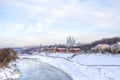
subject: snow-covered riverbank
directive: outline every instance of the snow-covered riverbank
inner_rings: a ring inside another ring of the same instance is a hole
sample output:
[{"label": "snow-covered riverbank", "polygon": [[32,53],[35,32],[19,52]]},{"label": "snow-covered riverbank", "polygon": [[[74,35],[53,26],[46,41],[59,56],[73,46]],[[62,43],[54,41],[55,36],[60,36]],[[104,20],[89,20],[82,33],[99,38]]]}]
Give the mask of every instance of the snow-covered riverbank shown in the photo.
[{"label": "snow-covered riverbank", "polygon": [[[75,56],[78,58],[73,59],[63,58],[61,57],[59,58],[58,54],[56,59],[54,55],[54,57],[52,56],[53,57],[48,56],[32,55],[29,56],[19,56],[22,58],[27,58],[36,59],[38,61],[44,62],[52,65],[55,66],[55,67],[60,69],[66,72],[70,75],[72,76],[73,80],[119,80],[118,74],[120,73],[120,68],[119,66],[117,67],[112,66],[114,67],[108,67],[100,66],[98,67],[99,66],[94,67],[90,67],[89,65],[89,67],[84,65],[80,65],[78,62],[80,61],[76,59],[82,58],[83,57]],[[97,63],[96,57],[95,59],[94,56],[92,56],[94,57],[92,58],[96,60],[96,64]],[[101,56],[101,60],[102,62],[102,58]],[[87,54],[86,58],[88,56]],[[118,59],[119,61],[119,56]],[[103,56],[105,56],[104,54]],[[111,58],[112,60],[112,57]]]},{"label": "snow-covered riverbank", "polygon": [[29,59],[21,59],[18,63],[18,65],[17,63],[18,68],[22,74],[22,76],[17,80],[72,80],[72,79],[68,74],[63,71],[52,66],[48,64],[40,62],[41,61],[37,61]]},{"label": "snow-covered riverbank", "polygon": [[21,75],[21,74],[18,69],[15,65],[15,62],[14,65],[12,61],[9,65],[9,67],[5,67],[0,69],[0,80],[14,80],[18,79]]},{"label": "snow-covered riverbank", "polygon": [[[47,56],[42,54],[38,55],[22,55],[18,56],[20,57],[20,62],[22,59],[26,59],[26,58],[30,60],[33,60],[38,63],[42,62],[45,63],[49,64],[59,69],[64,72],[65,72],[70,76],[74,79],[72,80],[120,80],[119,76],[120,72],[120,68],[119,64],[120,65],[119,61],[120,59],[120,55],[107,55],[103,54],[105,55],[99,54],[80,54],[72,58],[69,58],[73,55],[70,53],[66,54],[60,53],[62,54],[57,54],[51,53],[53,54],[48,54]],[[15,80],[20,77],[21,73],[20,75],[19,71],[16,71],[15,67],[11,65],[11,67],[9,68],[0,69],[0,80],[11,80],[11,79]],[[27,65],[31,66],[30,65],[26,63],[22,63],[21,65],[22,71],[21,71],[22,73],[25,69],[26,71],[25,66]],[[27,78],[27,74],[25,77],[25,74],[23,78],[20,78],[22,80],[24,78]],[[28,72],[31,71],[31,68],[29,68]],[[38,66],[36,65],[32,67],[35,68],[35,66]],[[17,64],[19,64],[18,61]],[[30,63],[31,65],[33,64],[31,63]],[[44,75],[46,75],[45,73]]]}]

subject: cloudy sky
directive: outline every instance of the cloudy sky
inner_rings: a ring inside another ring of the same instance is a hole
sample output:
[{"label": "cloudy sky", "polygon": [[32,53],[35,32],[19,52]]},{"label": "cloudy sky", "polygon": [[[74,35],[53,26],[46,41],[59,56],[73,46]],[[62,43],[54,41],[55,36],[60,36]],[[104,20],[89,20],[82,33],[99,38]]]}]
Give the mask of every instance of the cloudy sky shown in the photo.
[{"label": "cloudy sky", "polygon": [[75,38],[77,42],[88,43],[92,41],[107,37],[108,38],[109,37],[120,36],[120,0],[0,0],[0,47],[19,46],[31,45],[46,44],[52,44],[61,43],[65,44],[66,42],[66,37],[70,35],[74,37]]}]

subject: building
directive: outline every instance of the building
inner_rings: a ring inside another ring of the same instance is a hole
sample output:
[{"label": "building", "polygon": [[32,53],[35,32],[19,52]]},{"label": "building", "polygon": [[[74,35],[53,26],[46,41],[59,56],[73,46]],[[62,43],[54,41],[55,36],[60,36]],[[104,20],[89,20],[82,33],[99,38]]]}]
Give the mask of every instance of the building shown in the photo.
[{"label": "building", "polygon": [[72,48],[68,51],[74,53],[79,53],[80,52],[80,48]]},{"label": "building", "polygon": [[109,51],[110,49],[110,45],[108,44],[98,44],[98,45],[94,47],[91,49],[92,51],[97,53],[98,52],[99,52],[102,53],[100,52],[104,53]]},{"label": "building", "polygon": [[57,52],[59,52],[63,53],[67,52],[67,49],[65,48],[57,48]]},{"label": "building", "polygon": [[70,37],[67,37],[66,45],[69,47],[73,46],[75,43],[75,39],[73,37],[69,36]]},{"label": "building", "polygon": [[111,45],[111,51],[114,53],[120,53],[120,42],[116,42],[118,43]]}]

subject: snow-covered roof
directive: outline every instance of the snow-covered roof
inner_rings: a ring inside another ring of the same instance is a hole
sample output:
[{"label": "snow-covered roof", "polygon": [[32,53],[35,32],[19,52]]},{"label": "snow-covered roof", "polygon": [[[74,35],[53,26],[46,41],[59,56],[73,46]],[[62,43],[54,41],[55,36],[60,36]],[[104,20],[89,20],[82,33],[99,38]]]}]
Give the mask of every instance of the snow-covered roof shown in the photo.
[{"label": "snow-covered roof", "polygon": [[111,46],[108,44],[98,44],[96,47],[108,46]]},{"label": "snow-covered roof", "polygon": [[117,42],[118,45],[120,45],[120,42]]}]

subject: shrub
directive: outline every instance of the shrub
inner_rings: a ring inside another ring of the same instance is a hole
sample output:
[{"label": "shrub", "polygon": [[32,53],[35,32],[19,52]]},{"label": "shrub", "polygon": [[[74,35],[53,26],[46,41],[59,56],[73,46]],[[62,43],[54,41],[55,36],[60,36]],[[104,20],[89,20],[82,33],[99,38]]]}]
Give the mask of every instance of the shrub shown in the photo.
[{"label": "shrub", "polygon": [[5,49],[0,49],[0,67],[5,67],[6,66],[7,67],[10,62],[13,61],[14,61],[18,58],[17,53],[10,48],[3,48]]}]

